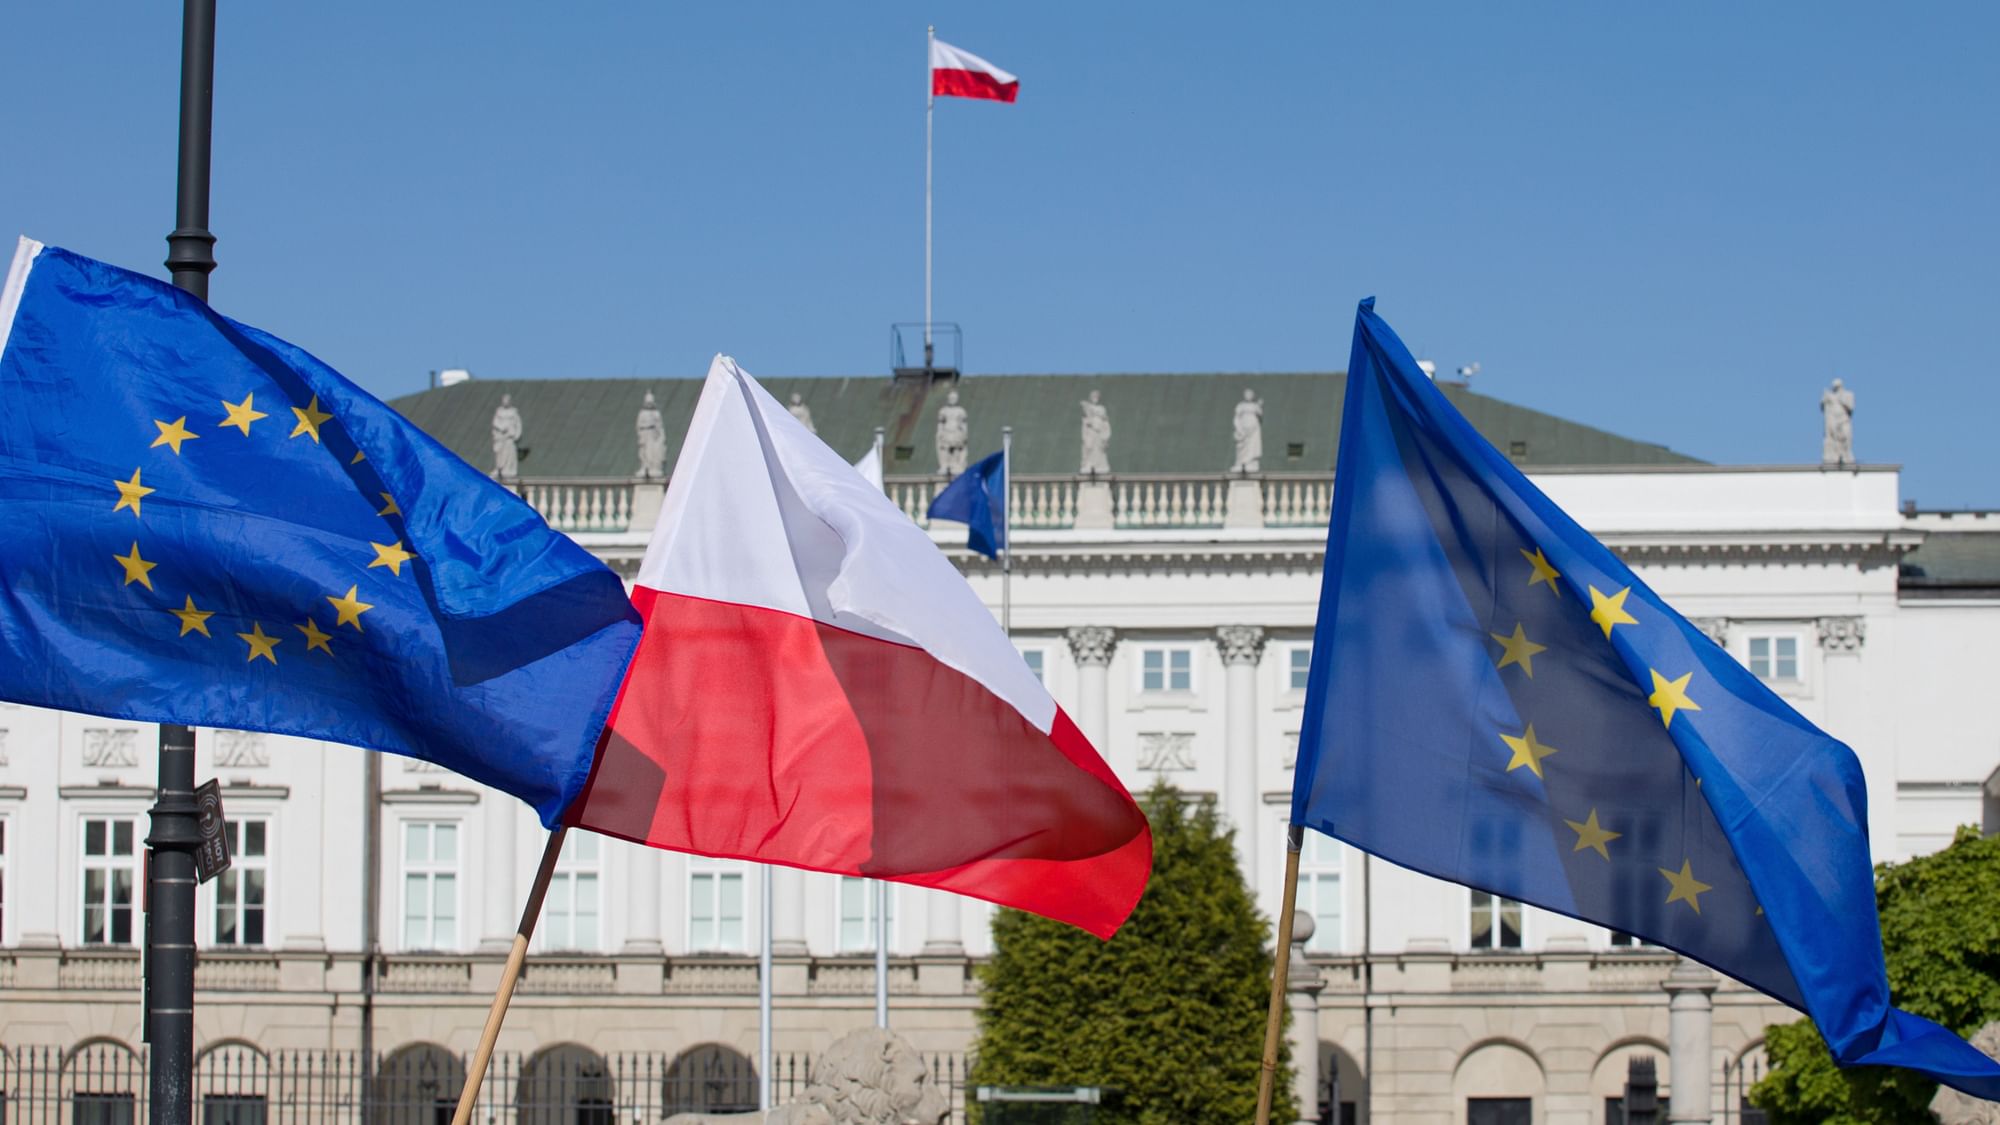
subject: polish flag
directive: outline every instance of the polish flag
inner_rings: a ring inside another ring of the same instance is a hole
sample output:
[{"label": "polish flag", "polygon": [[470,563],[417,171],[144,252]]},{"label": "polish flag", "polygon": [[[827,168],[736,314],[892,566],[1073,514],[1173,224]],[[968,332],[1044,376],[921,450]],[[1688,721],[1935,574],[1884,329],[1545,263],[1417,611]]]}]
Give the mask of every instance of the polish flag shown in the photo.
[{"label": "polish flag", "polygon": [[890,880],[951,891],[1043,914],[1108,938],[1132,911],[1151,872],[1150,828],[1130,795],[1025,664],[963,577],[923,531],[730,359],[718,356],[708,375],[632,595],[646,625],[586,788],[566,818],[569,824],[668,849]]},{"label": "polish flag", "polygon": [[1011,103],[1015,101],[1019,90],[1019,79],[981,58],[933,38],[930,42],[931,91],[933,95],[988,99]]}]

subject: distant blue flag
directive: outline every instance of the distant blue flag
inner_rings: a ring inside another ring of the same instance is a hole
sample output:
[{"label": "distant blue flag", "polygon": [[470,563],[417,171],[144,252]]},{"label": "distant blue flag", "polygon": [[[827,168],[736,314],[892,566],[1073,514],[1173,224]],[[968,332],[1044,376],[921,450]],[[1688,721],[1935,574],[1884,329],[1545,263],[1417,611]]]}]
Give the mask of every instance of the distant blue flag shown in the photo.
[{"label": "distant blue flag", "polygon": [[1004,452],[990,455],[975,463],[937,495],[927,510],[927,518],[959,521],[969,525],[968,549],[996,559],[1000,551],[1007,548]]},{"label": "distant blue flag", "polygon": [[1360,306],[1348,374],[1326,567],[1295,781],[1292,820],[1413,869],[1637,935],[1690,956],[1811,1015],[1842,1064],[1905,1065],[1978,1097],[2000,1098],[2000,1066],[1947,1029],[1890,1006],[1870,865],[1862,771],[1852,750],[1815,728],[1664,602],[1482,438],[1423,373],[1368,300]]},{"label": "distant blue flag", "polygon": [[0,666],[0,699],[129,719],[265,731],[331,740],[423,758],[520,797],[553,827],[591,769],[594,747],[640,629],[618,577],[512,495],[301,349],[216,314],[198,299],[150,278],[23,239],[0,294]]}]

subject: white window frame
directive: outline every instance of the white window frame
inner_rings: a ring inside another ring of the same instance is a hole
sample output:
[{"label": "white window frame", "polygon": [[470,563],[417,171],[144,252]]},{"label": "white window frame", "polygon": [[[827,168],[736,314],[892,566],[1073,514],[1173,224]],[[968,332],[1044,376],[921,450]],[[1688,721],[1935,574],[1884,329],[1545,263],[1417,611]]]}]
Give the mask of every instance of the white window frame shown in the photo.
[{"label": "white window frame", "polygon": [[[84,810],[79,812],[77,823],[78,866],[75,886],[77,890],[77,946],[87,948],[126,948],[138,946],[142,939],[143,870],[144,838],[137,813],[112,810]],[[128,940],[121,942],[108,940],[113,928],[109,893],[116,871],[128,871],[131,879],[128,904]],[[88,917],[91,903],[87,893],[88,873],[94,870],[104,871],[107,895],[104,929],[107,941],[88,941]],[[88,851],[89,826],[92,821],[105,822],[104,856],[91,856]],[[131,825],[131,850],[129,855],[120,858],[110,850],[116,847],[115,826],[120,821]]]},{"label": "white window frame", "polygon": [[1048,646],[1037,644],[1017,644],[1016,648],[1025,663],[1045,689],[1048,687],[1048,677],[1050,670],[1050,650]]},{"label": "white window frame", "polygon": [[[1741,648],[1737,655],[1743,666],[1768,687],[1782,694],[1804,694],[1810,690],[1809,655],[1814,651],[1810,630],[1795,624],[1746,624],[1741,626]],[[1793,645],[1795,657],[1795,675],[1788,678],[1775,676],[1778,660],[1778,643],[1789,640]],[[1772,675],[1759,675],[1753,666],[1753,647],[1759,640],[1771,642],[1770,659]]]},{"label": "white window frame", "polygon": [[[593,832],[573,831],[566,834],[545,898],[542,919],[537,928],[541,951],[551,953],[597,953],[602,951],[605,934],[605,837]],[[594,934],[587,940],[579,940],[576,935],[577,905],[586,898],[578,890],[587,882]]]},{"label": "white window frame", "polygon": [[[716,859],[689,855],[685,884],[687,906],[684,948],[691,954],[714,953],[743,953],[749,948],[751,882],[748,867],[740,861]],[[739,914],[736,920],[739,932],[733,944],[724,937],[725,915],[722,910],[722,891],[731,876],[737,881]],[[713,941],[699,941],[697,933],[700,899],[703,894],[708,894],[715,936]],[[699,888],[703,879],[712,879],[713,890],[705,892]]]},{"label": "white window frame", "polygon": [[[397,818],[395,839],[396,859],[397,912],[394,918],[395,948],[405,952],[462,952],[467,944],[465,873],[464,859],[469,849],[466,819],[462,816],[413,813]],[[429,940],[420,944],[411,942],[408,931],[409,909],[409,880],[412,875],[426,875],[431,904],[426,923]],[[454,935],[448,943],[437,942],[436,878],[441,875],[451,876]],[[409,829],[420,824],[431,830],[426,851],[432,854],[414,871],[408,853]],[[445,826],[453,828],[454,856],[449,862],[435,859],[436,828]]]},{"label": "white window frame", "polygon": [[[876,929],[874,910],[877,881],[856,876],[839,876],[834,895],[834,932],[836,952],[844,954],[874,953]],[[862,939],[858,944],[848,940],[847,927],[849,916],[847,909],[849,891],[860,890]],[[893,950],[897,943],[898,912],[896,908],[897,890],[895,884],[884,884],[888,930],[888,947]]]},{"label": "white window frame", "polygon": [[[1496,954],[1524,952],[1529,946],[1529,924],[1530,910],[1526,904],[1497,895],[1490,895],[1489,909],[1493,916],[1492,932],[1494,936],[1494,944],[1484,947],[1476,947],[1473,943],[1473,932],[1474,896],[1485,893],[1471,888],[1466,888],[1465,909],[1464,948],[1473,953],[1481,954],[1492,953]],[[1501,903],[1514,902],[1520,909],[1520,944],[1516,946],[1506,946],[1499,944]]]},{"label": "white window frame", "polygon": [[[1134,670],[1134,686],[1136,694],[1145,699],[1185,699],[1197,693],[1200,687],[1199,668],[1196,645],[1184,642],[1156,642],[1135,645]],[[1147,688],[1146,682],[1148,654],[1161,652],[1161,688]],[[1172,686],[1173,658],[1177,655],[1185,656],[1187,665],[1187,686],[1180,688]]]},{"label": "white window frame", "polygon": [[1277,674],[1278,678],[1277,697],[1280,701],[1295,705],[1302,704],[1307,689],[1303,682],[1294,685],[1292,674],[1295,662],[1303,658],[1306,667],[1300,671],[1309,671],[1312,646],[1310,641],[1300,642],[1289,642],[1279,646],[1281,657],[1278,663]]},{"label": "white window frame", "polygon": [[[276,837],[275,823],[271,815],[261,810],[228,819],[232,828],[230,841],[231,868],[203,887],[201,916],[205,944],[218,949],[264,949],[273,946],[274,926],[277,916],[274,906],[274,874],[277,868],[272,859]],[[238,928],[241,933],[241,888],[244,874],[252,870],[263,872],[263,939],[255,943],[240,941],[225,944],[219,940],[218,921],[223,883],[232,872],[238,877]],[[248,857],[239,848],[245,834],[243,826],[252,822],[262,824],[264,832],[264,854],[260,857]]]},{"label": "white window frame", "polygon": [[[1313,917],[1316,930],[1305,946],[1311,952],[1340,953],[1345,951],[1346,893],[1345,873],[1347,853],[1341,841],[1307,828],[1300,856],[1297,907]],[[1329,926],[1324,919],[1328,898],[1332,905],[1333,924]]]}]

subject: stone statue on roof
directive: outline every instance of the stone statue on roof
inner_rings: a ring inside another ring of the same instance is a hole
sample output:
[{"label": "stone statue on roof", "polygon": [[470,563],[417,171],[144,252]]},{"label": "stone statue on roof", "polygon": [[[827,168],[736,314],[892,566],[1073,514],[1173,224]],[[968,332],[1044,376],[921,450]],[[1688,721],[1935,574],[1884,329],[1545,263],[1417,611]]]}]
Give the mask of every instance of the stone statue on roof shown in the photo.
[{"label": "stone statue on roof", "polygon": [[1235,459],[1230,471],[1247,473],[1260,471],[1263,446],[1261,430],[1263,406],[1252,389],[1245,389],[1242,401],[1234,407],[1233,430],[1235,445]]},{"label": "stone statue on roof", "polygon": [[1101,402],[1101,393],[1097,390],[1091,390],[1087,400],[1081,403],[1081,460],[1080,471],[1084,473],[1109,473],[1108,445],[1112,432],[1107,409]]},{"label": "stone statue on roof", "polygon": [[790,395],[790,402],[787,408],[789,413],[795,418],[811,433],[817,433],[810,408],[803,401],[802,394],[795,392]]},{"label": "stone statue on roof", "polygon": [[492,476],[503,480],[519,478],[519,444],[524,432],[521,415],[512,403],[510,394],[503,394],[501,403],[493,415],[491,426],[495,465]]},{"label": "stone statue on roof", "polygon": [[666,452],[666,437],[661,413],[657,407],[654,394],[648,390],[636,419],[636,431],[639,466],[637,475],[642,479],[660,479],[664,477],[664,463]]},{"label": "stone statue on roof", "polygon": [[1855,397],[1851,391],[1844,389],[1841,379],[1835,378],[1829,388],[1822,393],[1821,404],[1824,426],[1823,463],[1829,465],[1854,465],[1852,419],[1855,408]]},{"label": "stone statue on roof", "polygon": [[969,433],[969,424],[967,410],[959,404],[959,392],[953,390],[947,393],[945,404],[940,407],[937,414],[936,449],[939,474],[955,477],[965,471]]}]

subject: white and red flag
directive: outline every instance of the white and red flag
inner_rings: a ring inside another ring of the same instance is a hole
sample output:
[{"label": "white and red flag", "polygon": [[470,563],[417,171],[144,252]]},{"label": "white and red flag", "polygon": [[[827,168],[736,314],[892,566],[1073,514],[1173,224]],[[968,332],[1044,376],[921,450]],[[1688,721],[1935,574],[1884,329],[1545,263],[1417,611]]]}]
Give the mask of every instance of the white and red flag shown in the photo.
[{"label": "white and red flag", "polygon": [[1011,103],[1015,101],[1019,91],[1019,78],[974,55],[933,38],[930,42],[931,91],[933,95],[988,99]]},{"label": "white and red flag", "polygon": [[1136,906],[1151,870],[1151,836],[1145,818],[1114,774],[1028,668],[968,584],[926,533],[729,359],[715,358],[633,591],[645,627],[588,785],[566,818],[570,824],[673,850],[746,859],[934,887],[1040,913],[1109,937]]}]

